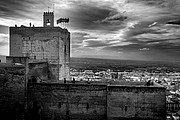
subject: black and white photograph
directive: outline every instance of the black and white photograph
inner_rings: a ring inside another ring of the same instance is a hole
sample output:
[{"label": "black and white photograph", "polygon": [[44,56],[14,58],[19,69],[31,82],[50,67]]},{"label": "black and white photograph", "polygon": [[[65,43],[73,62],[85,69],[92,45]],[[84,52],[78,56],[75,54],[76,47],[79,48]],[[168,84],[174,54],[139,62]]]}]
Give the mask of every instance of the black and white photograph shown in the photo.
[{"label": "black and white photograph", "polygon": [[0,0],[0,120],[180,120],[180,0]]}]

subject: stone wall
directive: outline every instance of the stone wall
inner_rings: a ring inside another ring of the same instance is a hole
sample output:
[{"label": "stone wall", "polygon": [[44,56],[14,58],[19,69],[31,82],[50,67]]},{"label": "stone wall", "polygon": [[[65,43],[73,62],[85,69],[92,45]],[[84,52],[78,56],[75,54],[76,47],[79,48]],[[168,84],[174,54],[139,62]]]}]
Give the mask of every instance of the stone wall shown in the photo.
[{"label": "stone wall", "polygon": [[106,99],[106,92],[107,86],[105,85],[99,85],[71,84],[30,84],[32,85],[28,85],[28,99],[29,109],[32,109],[33,103],[37,102],[39,106],[41,106],[42,111],[41,114],[43,120],[48,120],[52,119],[55,120],[72,119],[85,120],[89,119],[100,120],[106,119]]},{"label": "stone wall", "polygon": [[49,62],[49,64],[53,64],[53,66],[57,66],[52,68],[53,72],[56,77],[57,80],[63,80],[64,78],[68,79],[70,78],[69,73],[70,50],[70,33],[65,29],[59,28],[61,27],[10,27],[10,55],[13,56],[27,56],[30,58],[30,62]]},{"label": "stone wall", "polygon": [[165,88],[157,87],[146,87],[140,86],[142,87],[128,86],[109,86],[108,89],[108,94],[107,96],[108,100],[107,105],[108,117],[110,120],[113,119],[125,119],[123,118],[132,119],[150,119],[161,120],[165,120],[166,114],[166,95]]},{"label": "stone wall", "polygon": [[95,120],[103,120],[107,119],[110,120],[123,119],[121,120],[128,119],[147,119],[164,120],[166,116],[165,88],[159,87],[127,86],[115,85],[117,86],[110,85],[90,84],[92,85],[86,84],[77,84],[79,83],[71,84],[29,84],[28,91],[28,98],[29,108],[33,108],[32,107],[33,102],[37,102],[41,106],[42,112],[41,114],[44,120],[53,119],[53,120],[60,119],[65,119],[88,120],[86,119]]},{"label": "stone wall", "polygon": [[[50,68],[48,62],[38,62],[36,63],[29,63],[28,66],[29,70],[28,73],[28,82],[32,83],[33,82],[41,83],[39,82],[49,83],[54,82],[56,80],[56,76],[54,75],[53,74],[51,68],[51,66]],[[34,80],[36,81],[33,81]]]},{"label": "stone wall", "polygon": [[25,99],[25,67],[21,65],[16,66],[18,65],[8,64],[0,64],[0,119],[3,120],[13,120],[23,118]]},{"label": "stone wall", "polygon": [[6,56],[6,63],[15,63],[13,64],[18,63],[25,65],[27,65],[28,61],[29,58],[27,57],[18,57],[10,56]]}]

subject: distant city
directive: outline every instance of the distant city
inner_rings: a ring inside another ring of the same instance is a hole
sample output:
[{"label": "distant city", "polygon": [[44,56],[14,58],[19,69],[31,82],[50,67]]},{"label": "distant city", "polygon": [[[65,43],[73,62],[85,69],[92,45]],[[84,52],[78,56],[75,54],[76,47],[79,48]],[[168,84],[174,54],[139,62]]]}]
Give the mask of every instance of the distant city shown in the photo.
[{"label": "distant city", "polygon": [[70,71],[71,79],[75,79],[77,81],[85,81],[89,82],[98,81],[111,82],[109,81],[138,82],[144,82],[153,81],[165,87],[166,89],[166,100],[167,114],[167,118],[171,119],[169,118],[179,119],[177,112],[179,111],[180,107],[180,64],[178,63],[167,62],[153,61],[143,61],[117,60],[113,60],[90,58],[71,58],[71,67]]}]

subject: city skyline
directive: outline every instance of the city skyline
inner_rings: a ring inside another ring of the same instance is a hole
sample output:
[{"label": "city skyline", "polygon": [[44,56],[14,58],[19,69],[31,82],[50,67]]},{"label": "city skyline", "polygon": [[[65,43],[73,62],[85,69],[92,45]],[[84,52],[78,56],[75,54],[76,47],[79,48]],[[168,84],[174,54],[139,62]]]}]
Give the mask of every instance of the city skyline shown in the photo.
[{"label": "city skyline", "polygon": [[[65,17],[70,18],[70,22],[68,28],[71,33],[71,57],[83,57],[117,59],[140,60],[145,60],[176,61],[180,61],[180,40],[180,14],[178,13],[180,9],[180,0],[132,0],[134,1],[126,0],[86,0],[82,1],[78,0],[61,0],[63,1],[54,0],[55,20],[59,19],[61,17]],[[49,11],[53,11],[52,7],[53,5],[53,0],[26,0],[18,1],[4,0],[0,0],[0,22],[0,55],[9,55],[9,32],[8,27],[16,25],[20,26],[22,25],[29,26],[30,21],[35,27],[39,26],[43,26],[42,17],[43,12],[47,11],[50,6]]]}]

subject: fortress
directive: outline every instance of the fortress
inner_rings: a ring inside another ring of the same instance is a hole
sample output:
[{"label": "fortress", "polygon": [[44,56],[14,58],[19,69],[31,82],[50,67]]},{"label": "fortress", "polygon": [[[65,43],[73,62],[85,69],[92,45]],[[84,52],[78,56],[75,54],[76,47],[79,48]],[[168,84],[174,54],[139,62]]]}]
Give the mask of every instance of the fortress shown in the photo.
[{"label": "fortress", "polygon": [[[59,27],[54,27],[54,12],[44,12],[43,17],[43,27],[37,27],[31,26],[27,27],[23,26],[19,27],[10,27],[10,56],[6,56],[6,64],[0,64],[0,78],[1,82],[0,91],[0,115],[2,120],[9,120],[20,119],[20,117],[24,116],[28,119],[45,120],[121,120],[128,119],[135,120],[133,119],[142,120],[166,120],[166,89],[163,87],[155,83],[137,82],[139,83],[131,82],[122,82],[118,81],[109,83],[99,82],[93,82],[89,83],[85,82],[71,82],[69,73],[70,65],[70,32],[66,29]],[[66,83],[62,82],[67,79]],[[67,19],[59,19],[63,20]],[[17,64],[21,63],[21,65]]]},{"label": "fortress", "polygon": [[126,83],[107,84],[103,83],[93,83],[89,84],[81,83],[51,84],[37,84],[32,84],[28,86],[28,103],[31,108],[35,100],[42,109],[41,113],[43,120],[47,120],[51,119],[56,120],[166,120],[166,89],[160,86],[155,84],[150,86],[148,86],[144,83],[139,84],[133,83],[131,85]]}]

